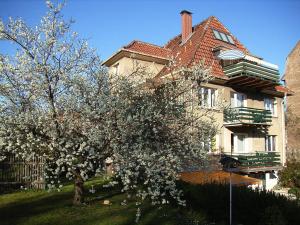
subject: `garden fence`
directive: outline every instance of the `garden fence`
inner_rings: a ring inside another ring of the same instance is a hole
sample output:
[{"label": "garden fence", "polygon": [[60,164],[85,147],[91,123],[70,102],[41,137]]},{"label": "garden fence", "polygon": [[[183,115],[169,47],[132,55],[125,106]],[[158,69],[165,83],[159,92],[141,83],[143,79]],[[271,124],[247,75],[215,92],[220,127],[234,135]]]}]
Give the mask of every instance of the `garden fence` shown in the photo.
[{"label": "garden fence", "polygon": [[0,189],[4,190],[14,188],[22,188],[43,189],[45,188],[44,173],[45,158],[41,157],[34,157],[32,160],[28,161],[20,159],[12,155],[6,157],[3,161],[0,162]]}]

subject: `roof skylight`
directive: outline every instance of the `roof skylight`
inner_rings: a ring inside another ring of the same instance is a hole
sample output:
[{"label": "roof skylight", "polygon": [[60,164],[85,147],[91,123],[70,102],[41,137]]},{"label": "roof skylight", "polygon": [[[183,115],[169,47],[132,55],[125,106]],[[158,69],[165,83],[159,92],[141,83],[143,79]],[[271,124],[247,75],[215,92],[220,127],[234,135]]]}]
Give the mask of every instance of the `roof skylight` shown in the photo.
[{"label": "roof skylight", "polygon": [[229,35],[219,31],[213,29],[213,32],[216,39],[232,44],[235,44],[233,38]]},{"label": "roof skylight", "polygon": [[215,30],[213,30],[213,32],[216,38],[220,40],[222,40],[219,32]]},{"label": "roof skylight", "polygon": [[227,35],[228,41],[232,44],[234,44],[234,42],[231,36],[229,35]]}]

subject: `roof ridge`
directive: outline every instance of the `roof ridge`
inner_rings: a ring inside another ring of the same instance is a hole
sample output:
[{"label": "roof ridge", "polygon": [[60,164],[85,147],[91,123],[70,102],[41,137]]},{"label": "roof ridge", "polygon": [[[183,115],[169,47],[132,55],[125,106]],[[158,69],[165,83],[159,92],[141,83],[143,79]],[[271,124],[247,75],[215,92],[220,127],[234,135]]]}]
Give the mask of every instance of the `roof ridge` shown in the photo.
[{"label": "roof ridge", "polygon": [[132,40],[129,44],[124,46],[124,48],[128,48],[134,44],[134,43],[138,43],[148,45],[154,47],[156,47],[171,51],[171,50],[167,48],[164,46],[160,46],[156,44],[153,44],[151,43],[138,40]]}]

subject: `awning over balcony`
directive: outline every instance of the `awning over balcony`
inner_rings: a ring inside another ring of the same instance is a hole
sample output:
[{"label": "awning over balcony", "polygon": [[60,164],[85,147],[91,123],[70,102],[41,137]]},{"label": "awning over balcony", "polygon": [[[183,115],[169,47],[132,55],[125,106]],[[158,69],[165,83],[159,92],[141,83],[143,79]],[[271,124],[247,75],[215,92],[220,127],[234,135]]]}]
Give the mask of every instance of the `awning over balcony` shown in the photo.
[{"label": "awning over balcony", "polygon": [[224,66],[223,69],[224,73],[228,76],[229,80],[227,83],[230,85],[242,86],[252,88],[260,89],[273,87],[279,84],[280,76],[278,68],[272,67],[267,64],[259,64],[256,62],[252,62],[246,59],[242,59],[237,62],[230,65]]}]

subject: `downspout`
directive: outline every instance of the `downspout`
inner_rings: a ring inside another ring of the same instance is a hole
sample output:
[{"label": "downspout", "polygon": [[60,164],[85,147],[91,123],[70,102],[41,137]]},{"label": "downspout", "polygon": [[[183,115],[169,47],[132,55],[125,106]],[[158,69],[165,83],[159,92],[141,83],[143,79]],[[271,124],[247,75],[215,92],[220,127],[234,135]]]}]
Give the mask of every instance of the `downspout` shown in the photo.
[{"label": "downspout", "polygon": [[286,164],[286,154],[287,138],[286,123],[285,109],[287,97],[287,95],[285,92],[284,97],[282,103],[282,108],[281,113],[282,111],[282,132],[283,142],[282,146],[283,145],[281,157],[281,162],[283,166]]}]

